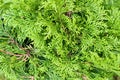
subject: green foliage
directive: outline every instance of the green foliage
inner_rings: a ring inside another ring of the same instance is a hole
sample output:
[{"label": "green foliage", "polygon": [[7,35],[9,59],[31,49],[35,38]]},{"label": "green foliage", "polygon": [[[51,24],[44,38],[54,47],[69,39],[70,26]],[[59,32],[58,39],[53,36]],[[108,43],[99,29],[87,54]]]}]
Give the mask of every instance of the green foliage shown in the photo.
[{"label": "green foliage", "polygon": [[113,80],[113,76],[120,76],[120,5],[120,0],[0,0],[0,46],[0,78],[3,80],[29,80],[33,78],[36,80]]}]

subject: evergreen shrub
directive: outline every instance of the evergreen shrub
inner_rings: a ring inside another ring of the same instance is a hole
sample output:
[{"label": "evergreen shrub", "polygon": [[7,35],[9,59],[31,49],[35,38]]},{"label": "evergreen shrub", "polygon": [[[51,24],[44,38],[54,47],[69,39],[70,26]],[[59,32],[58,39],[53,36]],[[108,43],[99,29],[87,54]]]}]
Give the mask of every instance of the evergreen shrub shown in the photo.
[{"label": "evergreen shrub", "polygon": [[0,0],[0,58],[0,80],[119,80],[120,72],[120,0]]}]

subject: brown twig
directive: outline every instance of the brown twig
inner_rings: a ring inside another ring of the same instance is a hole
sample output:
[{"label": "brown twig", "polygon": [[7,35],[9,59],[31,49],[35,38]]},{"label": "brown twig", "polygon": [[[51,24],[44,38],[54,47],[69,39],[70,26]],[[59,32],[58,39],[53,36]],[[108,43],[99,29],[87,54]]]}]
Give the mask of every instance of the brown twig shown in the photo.
[{"label": "brown twig", "polygon": [[34,76],[27,76],[29,77],[23,76],[23,78],[27,78],[31,80],[34,80]]},{"label": "brown twig", "polygon": [[82,74],[82,79],[84,80],[88,80],[88,77],[84,74]]},{"label": "brown twig", "polygon": [[67,11],[69,12],[65,12],[65,15],[69,17],[69,18],[73,18],[72,17],[73,12],[71,11]]},{"label": "brown twig", "polygon": [[3,50],[0,49],[0,52],[7,54],[14,56],[14,54],[10,52]]},{"label": "brown twig", "polygon": [[30,55],[30,51],[28,50],[26,50],[26,54],[16,54],[3,50],[0,49],[0,52],[13,56],[16,56],[18,60],[22,59],[21,60],[26,62],[27,60],[28,58],[29,60]]}]

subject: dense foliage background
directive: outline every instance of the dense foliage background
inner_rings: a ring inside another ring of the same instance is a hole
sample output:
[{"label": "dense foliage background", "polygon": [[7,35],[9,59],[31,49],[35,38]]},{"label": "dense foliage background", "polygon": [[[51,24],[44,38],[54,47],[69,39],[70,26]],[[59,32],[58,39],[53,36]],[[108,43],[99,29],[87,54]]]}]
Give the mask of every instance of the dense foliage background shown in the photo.
[{"label": "dense foliage background", "polygon": [[0,19],[1,17],[0,24],[0,80],[119,80],[120,72],[120,0],[0,0]]}]

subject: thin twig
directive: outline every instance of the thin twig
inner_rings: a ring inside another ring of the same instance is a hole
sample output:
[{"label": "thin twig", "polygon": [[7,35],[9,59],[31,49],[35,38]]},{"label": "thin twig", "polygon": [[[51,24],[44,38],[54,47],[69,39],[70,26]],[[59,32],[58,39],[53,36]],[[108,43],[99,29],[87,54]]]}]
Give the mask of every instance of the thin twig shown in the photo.
[{"label": "thin twig", "polygon": [[29,77],[23,76],[23,78],[27,78],[31,80],[34,80],[34,76],[27,76]]},{"label": "thin twig", "polygon": [[28,50],[26,50],[26,54],[16,54],[3,50],[0,49],[0,52],[13,56],[16,56],[18,60],[22,59],[21,60],[26,62],[27,60],[28,58],[29,60],[30,55],[30,51]]}]

